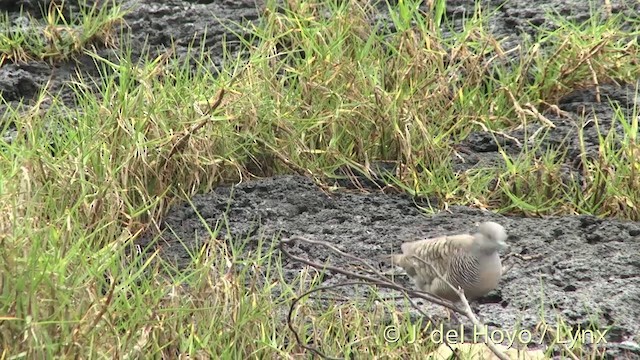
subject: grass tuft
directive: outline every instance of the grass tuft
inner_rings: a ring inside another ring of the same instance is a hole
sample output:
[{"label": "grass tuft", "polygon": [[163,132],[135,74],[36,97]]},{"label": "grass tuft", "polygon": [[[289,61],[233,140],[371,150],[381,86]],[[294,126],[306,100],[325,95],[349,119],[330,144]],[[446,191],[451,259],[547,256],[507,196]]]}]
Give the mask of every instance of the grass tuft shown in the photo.
[{"label": "grass tuft", "polygon": [[[132,61],[130,48],[121,49],[117,61],[98,56],[90,43],[117,44],[114,30],[124,13],[118,6],[84,8],[79,17],[70,19],[52,2],[42,24],[32,19],[28,28],[17,29],[5,17],[0,40],[1,61],[61,60],[82,53],[91,55],[102,72],[99,82],[80,76],[73,83],[78,106],[70,109],[54,96],[46,112],[39,109],[49,95],[45,89],[34,102],[9,110],[3,119],[4,133],[15,127],[14,137],[0,141],[0,253],[0,349],[2,358],[192,356],[203,358],[286,357],[310,354],[293,340],[284,323],[282,311],[294,297],[319,283],[319,275],[305,269],[298,277],[287,277],[281,261],[266,244],[263,250],[235,245],[244,240],[220,238],[217,229],[209,229],[201,249],[192,250],[189,268],[179,271],[160,253],[145,257],[128,251],[141,233],[155,229],[172,204],[213,188],[222,183],[296,171],[330,186],[346,167],[370,177],[387,176],[392,186],[412,194],[439,198],[443,207],[460,204],[529,215],[586,213],[638,220],[638,114],[615,106],[613,120],[597,118],[598,139],[587,138],[591,124],[575,121],[580,153],[574,160],[562,146],[550,146],[549,137],[557,130],[549,115],[562,97],[587,85],[599,89],[608,83],[632,83],[638,78],[638,23],[619,16],[593,18],[581,25],[555,18],[556,27],[509,49],[486,29],[489,16],[479,8],[457,28],[445,17],[445,1],[433,1],[426,15],[417,10],[420,2],[408,0],[388,7],[391,13],[389,22],[375,22],[373,7],[362,2],[267,2],[261,22],[248,30],[252,36],[243,39],[248,58],[227,56],[224,68],[216,68],[204,48],[194,48],[181,60],[169,54]],[[384,341],[382,322],[371,323],[372,304],[358,300],[318,308],[317,300],[303,302],[294,323],[307,340],[329,354],[391,354],[395,357],[423,356],[433,350],[432,342]],[[461,167],[458,161],[471,134],[490,137],[495,145],[495,156]],[[388,310],[398,327],[409,327],[406,315]],[[377,163],[393,164],[394,172],[379,174]]]},{"label": "grass tuft", "polygon": [[7,62],[24,63],[36,60],[46,60],[53,62],[67,60],[93,46],[113,47],[117,46],[119,30],[126,12],[115,1],[105,4],[98,2],[88,5],[86,1],[80,2],[78,13],[65,13],[64,0],[60,3],[51,1],[42,15],[43,21],[28,14],[24,17],[20,14],[20,19],[26,19],[26,24],[15,24],[6,12],[0,19],[0,64]]}]

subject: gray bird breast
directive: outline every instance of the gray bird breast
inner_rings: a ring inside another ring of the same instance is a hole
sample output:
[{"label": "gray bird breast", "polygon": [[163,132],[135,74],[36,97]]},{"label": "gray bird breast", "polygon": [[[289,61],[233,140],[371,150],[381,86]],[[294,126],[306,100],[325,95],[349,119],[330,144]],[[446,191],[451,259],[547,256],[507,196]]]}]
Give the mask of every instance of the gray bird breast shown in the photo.
[{"label": "gray bird breast", "polygon": [[453,258],[450,266],[448,280],[452,285],[461,287],[465,291],[465,295],[469,298],[479,297],[484,295],[496,287],[501,275],[501,263],[498,252],[494,251],[489,254],[477,254],[477,256],[465,255],[459,255]]}]

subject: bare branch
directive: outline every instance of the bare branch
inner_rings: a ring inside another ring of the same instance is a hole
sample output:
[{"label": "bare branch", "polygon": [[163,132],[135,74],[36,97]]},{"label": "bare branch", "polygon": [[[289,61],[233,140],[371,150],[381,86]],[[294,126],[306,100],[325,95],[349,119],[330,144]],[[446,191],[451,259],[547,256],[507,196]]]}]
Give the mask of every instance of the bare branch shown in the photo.
[{"label": "bare branch", "polygon": [[[345,283],[313,289],[296,298],[291,305],[288,316],[288,327],[293,333],[299,345],[323,358],[334,359],[327,356],[317,349],[304,344],[295,330],[291,319],[294,307],[300,300],[315,292],[344,286],[359,285],[365,284],[400,291],[420,313],[429,318],[409,297],[410,296],[422,299],[445,307],[468,318],[477,328],[484,328],[484,324],[479,321],[471,309],[463,290],[459,287],[455,287],[451,284],[430,264],[419,258],[414,256],[418,260],[431,267],[438,277],[455,291],[464,307],[460,309],[455,304],[425,292],[409,289],[395,283],[363,259],[341,251],[333,245],[323,241],[306,239],[300,235],[279,241],[278,248],[289,258],[315,268],[335,272],[360,281]],[[293,255],[287,251],[286,246],[295,243],[295,240],[317,245],[322,245],[343,256],[364,264],[367,268],[376,278],[360,274],[326,264],[321,264]],[[499,359],[504,360],[510,359],[498,349],[490,339],[486,339],[486,345]]]},{"label": "bare branch", "polygon": [[[452,303],[448,301],[422,291],[418,291],[406,288],[393,282],[381,273],[373,268],[371,265],[366,265],[383,279],[377,279],[364,275],[359,274],[326,264],[321,264],[293,255],[286,250],[285,246],[297,240],[310,243],[325,245],[329,245],[330,248],[337,249],[331,245],[323,241],[311,240],[298,236],[290,238],[281,240],[278,246],[281,251],[288,257],[294,260],[318,269],[323,269],[338,273],[346,276],[352,278],[366,281],[372,284],[382,287],[405,292],[409,295],[423,299],[448,308],[456,312],[463,314],[462,310],[457,307]],[[364,263],[364,260],[344,253],[340,251],[340,253]]]}]

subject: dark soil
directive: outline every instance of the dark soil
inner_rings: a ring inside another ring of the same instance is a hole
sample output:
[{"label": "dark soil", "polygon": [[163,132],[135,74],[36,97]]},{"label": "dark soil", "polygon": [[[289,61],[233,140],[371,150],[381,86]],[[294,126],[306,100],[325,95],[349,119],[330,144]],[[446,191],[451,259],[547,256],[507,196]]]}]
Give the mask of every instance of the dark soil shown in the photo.
[{"label": "dark soil", "polygon": [[[502,216],[465,207],[455,207],[433,216],[424,215],[416,206],[428,206],[425,200],[418,201],[399,194],[366,193],[342,190],[328,195],[305,178],[286,176],[242,183],[234,187],[221,187],[212,193],[194,196],[195,210],[187,204],[176,206],[168,214],[162,226],[171,229],[186,245],[195,247],[195,237],[206,232],[195,212],[196,209],[212,228],[226,215],[229,231],[234,238],[248,238],[250,246],[261,236],[268,238],[298,234],[332,243],[343,250],[376,263],[374,257],[397,251],[403,241],[446,233],[469,231],[476,221],[494,220],[504,225],[510,234],[510,251],[527,256],[541,255],[530,260],[507,260],[513,266],[503,279],[498,289],[480,301],[476,308],[490,326],[511,329],[518,325],[531,330],[544,314],[547,321],[553,324],[559,314],[570,326],[588,329],[594,321],[602,330],[611,325],[605,337],[608,357],[640,357],[640,224],[585,216],[559,217],[539,219]],[[174,38],[179,54],[207,28],[208,37],[205,48],[213,54],[221,54],[223,36],[229,36],[231,50],[237,49],[230,32],[218,23],[254,21],[260,16],[254,0],[206,1],[131,1],[122,1],[134,10],[126,17],[134,56],[142,56],[144,42],[152,53],[166,51]],[[579,90],[560,100],[559,105],[570,117],[544,113],[556,125],[547,138],[548,145],[565,148],[572,159],[578,154],[575,122],[584,115],[587,121],[597,116],[601,127],[607,131],[613,117],[609,101],[616,103],[628,114],[638,103],[634,84],[621,86],[608,85],[601,88],[603,101],[597,104],[594,89]],[[73,105],[72,92],[65,86],[77,70],[88,76],[99,76],[91,59],[80,55],[76,60],[52,65],[48,63],[4,64],[0,69],[0,93],[11,106],[34,100],[38,91],[50,79],[52,87],[67,104]],[[555,25],[544,16],[550,10],[574,20],[585,20],[590,15],[588,1],[563,1],[509,0],[505,4],[501,1],[483,1],[496,9],[489,26],[490,30],[515,42],[522,36],[535,34],[536,26],[551,27]],[[465,161],[456,164],[459,171],[481,163],[498,161],[497,145],[491,136],[477,132],[463,143]],[[0,7],[19,23],[19,4],[36,16],[45,1],[0,1]],[[186,251],[168,230],[162,240],[165,255],[183,264],[189,260]],[[327,260],[338,264],[342,261],[324,248],[298,245],[291,251],[319,262]],[[459,19],[473,11],[472,1],[448,1],[448,16]],[[612,1],[612,12],[639,13],[640,1]],[[592,127],[585,133],[588,149],[595,149],[598,140],[596,128]],[[301,268],[300,264],[287,262],[288,279],[294,277]],[[509,152],[518,153],[517,142],[505,138],[503,144]],[[113,59],[113,50],[99,49],[100,55]],[[327,277],[329,283],[339,282],[343,277],[337,275]],[[524,142],[524,133],[513,132],[512,136]],[[579,170],[579,164],[569,164],[567,171]],[[535,125],[527,130],[529,135],[536,130]],[[66,1],[67,6],[74,7],[74,1]],[[142,242],[150,241],[150,234]]]}]

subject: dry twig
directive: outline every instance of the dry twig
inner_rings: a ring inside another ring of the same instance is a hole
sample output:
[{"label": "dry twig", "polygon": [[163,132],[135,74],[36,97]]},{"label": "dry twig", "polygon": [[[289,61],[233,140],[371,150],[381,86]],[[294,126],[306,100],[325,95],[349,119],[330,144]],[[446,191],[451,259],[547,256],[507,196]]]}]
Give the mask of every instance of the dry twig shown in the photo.
[{"label": "dry twig", "polygon": [[186,129],[183,133],[175,142],[166,157],[161,158],[158,168],[163,170],[168,161],[168,160],[176,154],[184,149],[188,141],[191,137],[194,134],[205,125],[211,121],[211,116],[218,108],[221,104],[225,93],[225,89],[220,89],[217,94],[216,100],[212,103],[209,104],[209,109],[205,112],[202,115],[198,122],[188,129]]},{"label": "dry twig", "polygon": [[[411,289],[405,287],[397,284],[383,274],[374,267],[362,259],[353,255],[345,253],[334,246],[324,241],[312,240],[299,236],[294,236],[287,239],[282,239],[278,245],[278,247],[284,255],[293,260],[307,265],[317,269],[326,270],[344,275],[350,278],[360,280],[360,281],[346,283],[314,289],[299,296],[293,301],[290,307],[288,315],[288,327],[293,333],[299,345],[325,359],[335,359],[325,355],[318,349],[302,343],[299,336],[292,323],[292,316],[294,307],[302,298],[306,297],[315,292],[342,286],[361,284],[372,285],[379,287],[400,291],[404,297],[410,300],[413,307],[424,314],[408,296],[419,298],[445,307],[468,318],[476,327],[484,328],[484,324],[479,321],[473,312],[461,288],[455,288],[434,269],[433,269],[443,281],[453,288],[458,295],[464,308],[459,308],[455,304],[425,292]],[[327,264],[316,263],[307,259],[293,255],[287,250],[287,246],[292,244],[296,241],[300,241],[312,244],[325,246],[340,255],[357,261],[365,265],[369,273],[376,277],[360,274]],[[493,353],[499,358],[503,360],[510,359],[492,343],[488,338],[486,344]],[[431,264],[425,263],[433,268]]]}]

